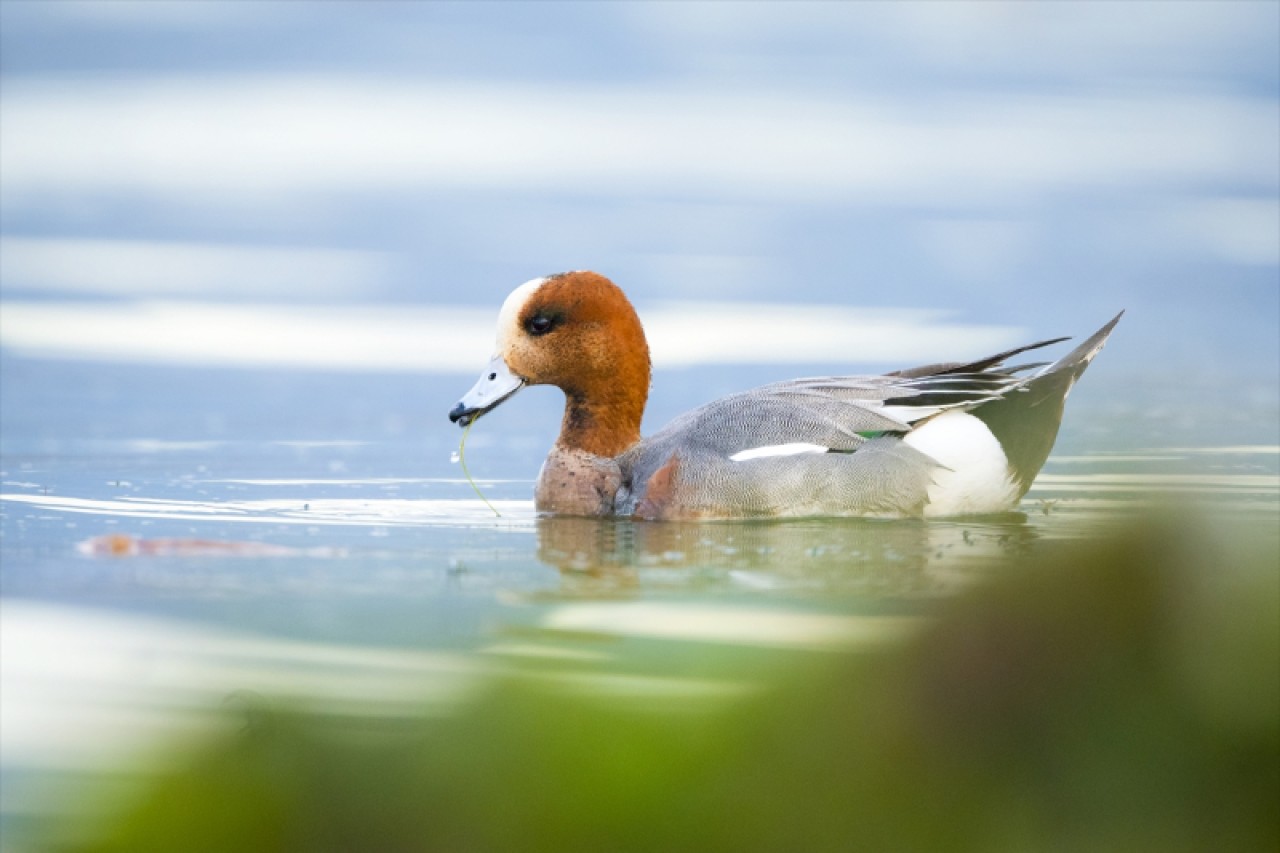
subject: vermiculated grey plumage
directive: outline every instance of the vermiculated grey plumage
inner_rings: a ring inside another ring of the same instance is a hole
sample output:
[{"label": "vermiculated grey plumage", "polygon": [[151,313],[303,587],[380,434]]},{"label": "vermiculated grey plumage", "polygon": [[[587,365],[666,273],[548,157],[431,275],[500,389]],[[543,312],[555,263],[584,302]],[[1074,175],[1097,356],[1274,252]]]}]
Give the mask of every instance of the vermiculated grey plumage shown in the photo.
[{"label": "vermiculated grey plumage", "polygon": [[[926,504],[937,461],[901,441],[905,434],[944,410],[966,410],[987,424],[1009,458],[1011,474],[1023,495],[1047,457],[1056,436],[1066,395],[1119,320],[1119,315],[1065,357],[1046,367],[1041,363],[1001,367],[1009,357],[1065,340],[1061,338],[1032,344],[974,361],[929,365],[878,376],[822,376],[778,382],[723,398],[685,414],[618,458],[624,483],[615,500],[615,513],[630,516],[645,498],[647,485],[659,470],[675,461],[681,507],[694,513],[772,516],[833,515],[920,515]],[[752,458],[735,461],[730,457],[747,450],[800,443],[829,448],[831,452]]]}]

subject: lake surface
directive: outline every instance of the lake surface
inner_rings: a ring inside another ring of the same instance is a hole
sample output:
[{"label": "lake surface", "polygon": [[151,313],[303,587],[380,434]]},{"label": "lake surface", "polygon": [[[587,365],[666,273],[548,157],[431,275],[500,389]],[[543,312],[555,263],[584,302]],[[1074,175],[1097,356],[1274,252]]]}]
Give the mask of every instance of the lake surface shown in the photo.
[{"label": "lake surface", "polygon": [[[486,682],[513,672],[534,673],[569,689],[676,708],[730,703],[745,687],[742,666],[895,642],[928,618],[935,604],[988,579],[1033,571],[1051,543],[1098,539],[1123,530],[1152,507],[1172,501],[1192,502],[1213,535],[1258,537],[1274,554],[1280,536],[1280,465],[1273,389],[1264,389],[1220,421],[1211,441],[1195,441],[1212,415],[1206,408],[1169,413],[1158,382],[1120,393],[1097,366],[1073,397],[1059,446],[1017,514],[994,518],[935,521],[824,520],[691,524],[537,518],[530,501],[532,478],[559,419],[556,395],[530,392],[479,423],[471,434],[467,463],[494,509],[481,503],[451,457],[460,434],[443,417],[471,377],[179,369],[11,358],[3,361],[2,564],[3,830],[10,841],[33,843],[114,801],[65,795],[107,777],[170,766],[166,746],[217,726],[217,713],[241,695],[278,697],[312,708],[357,714],[450,713]],[[753,373],[708,370],[659,373],[654,386],[669,389],[657,418],[755,380]]]}]

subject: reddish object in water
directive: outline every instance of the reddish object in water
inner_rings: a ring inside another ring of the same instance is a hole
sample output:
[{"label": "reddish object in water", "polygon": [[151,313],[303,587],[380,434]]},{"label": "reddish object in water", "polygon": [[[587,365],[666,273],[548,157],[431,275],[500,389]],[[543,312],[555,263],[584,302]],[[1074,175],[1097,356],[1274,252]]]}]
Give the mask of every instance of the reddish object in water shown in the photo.
[{"label": "reddish object in water", "polygon": [[94,556],[124,557],[129,556],[181,556],[204,555],[240,556],[286,556],[298,553],[295,548],[256,542],[175,538],[146,539],[128,534],[110,534],[89,538],[76,547],[83,554]]}]

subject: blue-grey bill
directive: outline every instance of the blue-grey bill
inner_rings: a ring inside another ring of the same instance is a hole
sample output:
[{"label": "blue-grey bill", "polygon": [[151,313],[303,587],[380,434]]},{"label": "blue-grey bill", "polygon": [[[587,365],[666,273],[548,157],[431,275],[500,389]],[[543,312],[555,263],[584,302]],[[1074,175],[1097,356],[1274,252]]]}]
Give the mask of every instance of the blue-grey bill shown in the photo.
[{"label": "blue-grey bill", "polygon": [[495,408],[522,388],[525,384],[524,380],[512,373],[500,355],[495,355],[473,387],[467,392],[449,413],[449,419],[464,428],[482,415]]}]

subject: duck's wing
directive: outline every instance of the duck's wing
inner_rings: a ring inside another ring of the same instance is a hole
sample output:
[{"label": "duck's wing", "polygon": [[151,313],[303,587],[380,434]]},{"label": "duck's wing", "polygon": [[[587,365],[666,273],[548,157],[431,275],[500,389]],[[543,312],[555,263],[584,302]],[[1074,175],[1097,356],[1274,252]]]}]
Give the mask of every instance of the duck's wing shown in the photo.
[{"label": "duck's wing", "polygon": [[[1005,365],[1012,357],[1065,340],[1060,338],[1038,342],[972,361],[920,366],[880,376],[823,376],[777,382],[718,400],[681,416],[622,457],[626,486],[619,497],[619,511],[628,514],[644,504],[651,483],[674,482],[677,466],[682,487],[675,497],[689,505],[701,500],[709,515],[717,515],[727,496],[737,501],[724,515],[869,514],[919,514],[927,500],[928,487],[939,462],[901,441],[914,428],[946,410],[967,411],[984,422],[1004,447],[1013,474],[1024,492],[1045,460],[1056,436],[1066,393],[1101,348],[1119,319],[1120,315],[1058,361]],[[813,495],[823,496],[816,506]]]},{"label": "duck's wing", "polygon": [[893,436],[865,440],[855,452],[800,452],[788,455],[773,455],[737,461],[716,453],[691,448],[643,455],[625,468],[623,487],[615,497],[615,513],[649,519],[707,519],[752,517],[859,516],[905,517],[922,515],[929,498],[929,488],[936,462]]},{"label": "duck's wing", "polygon": [[[643,456],[665,461],[673,452],[704,453],[735,461],[772,456],[791,456],[806,452],[853,453],[871,439],[908,433],[915,424],[950,408],[969,409],[1000,398],[1027,382],[1025,373],[1042,365],[1028,364],[1001,370],[997,365],[1010,356],[1057,341],[1046,341],[973,362],[938,365],[938,373],[926,373],[924,368],[877,376],[832,376],[804,378],[773,383],[716,400],[684,414],[642,443]],[[640,465],[641,469],[656,469],[651,465]]]},{"label": "duck's wing", "polygon": [[649,517],[718,517],[859,514],[909,515],[921,513],[935,461],[899,440],[912,426],[883,404],[901,391],[875,377],[781,383],[726,397],[684,414],[619,458],[625,482],[614,507],[619,514]]}]

